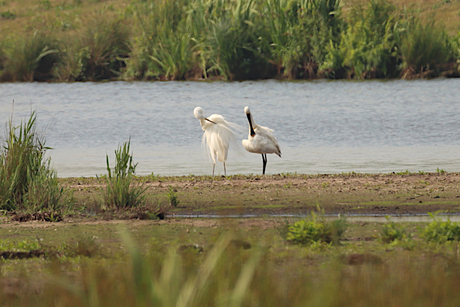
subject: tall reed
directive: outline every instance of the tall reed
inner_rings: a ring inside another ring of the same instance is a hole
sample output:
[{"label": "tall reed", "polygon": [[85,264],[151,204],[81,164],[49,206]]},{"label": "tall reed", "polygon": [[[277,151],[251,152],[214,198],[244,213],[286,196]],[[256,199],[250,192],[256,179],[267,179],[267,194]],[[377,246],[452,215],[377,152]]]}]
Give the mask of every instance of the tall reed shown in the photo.
[{"label": "tall reed", "polygon": [[126,142],[115,151],[115,166],[112,170],[110,167],[108,154],[106,157],[106,165],[108,174],[105,179],[106,187],[101,189],[101,193],[103,200],[103,207],[111,209],[125,209],[135,207],[143,204],[145,197],[145,192],[147,188],[139,184],[134,182],[135,169],[138,163],[133,164],[133,158],[130,152],[130,140]]},{"label": "tall reed", "polygon": [[35,32],[29,35],[16,37],[5,43],[5,47],[1,61],[0,66],[4,66],[1,71],[0,80],[5,81],[43,81],[53,79],[53,73],[54,65],[58,63],[60,54],[60,47],[56,39],[50,35],[39,32]]},{"label": "tall reed", "polygon": [[27,122],[21,122],[20,126],[14,127],[11,118],[8,125],[8,133],[5,145],[0,153],[0,209],[7,210],[13,210],[18,209],[35,212],[46,211],[50,211],[54,212],[60,209],[60,199],[64,190],[58,184],[56,173],[50,166],[50,159],[45,159],[45,151],[51,148],[45,146],[45,140],[39,136],[36,130],[36,117],[34,111]]},{"label": "tall reed", "polygon": [[313,0],[309,1],[293,0],[268,0],[263,2],[261,9],[261,22],[263,26],[261,29],[261,39],[262,49],[267,51],[265,53],[266,59],[276,67],[277,75],[289,78],[315,77],[316,75],[318,66],[323,62],[325,52],[324,50],[329,41],[334,40],[333,33],[339,31],[338,13],[339,5],[339,0]]},{"label": "tall reed", "polygon": [[440,65],[449,62],[454,62],[454,55],[448,38],[445,32],[434,24],[434,19],[424,24],[417,16],[408,16],[401,24],[395,36],[397,41],[397,45],[400,51],[400,56],[402,60],[402,77],[405,78],[418,74],[427,75],[432,77],[440,75]]},{"label": "tall reed", "polygon": [[258,49],[257,17],[256,2],[251,0],[247,1],[240,0],[232,1],[215,0],[209,1],[199,0],[200,10],[195,12],[201,14],[193,17],[203,22],[197,24],[204,28],[204,32],[200,32],[199,26],[194,32],[199,43],[197,47],[200,51],[200,57],[207,74],[221,76],[227,79],[251,79],[259,77],[263,78],[267,70],[266,63],[262,58]]},{"label": "tall reed", "polygon": [[175,0],[171,1],[161,0],[147,0],[133,8],[135,21],[136,33],[132,44],[132,56],[128,62],[124,78],[129,79],[150,79],[173,80],[184,79],[193,73],[196,61],[190,29],[186,27],[185,23],[186,17],[186,10],[189,0]]},{"label": "tall reed", "polygon": [[57,66],[55,73],[56,78],[61,81],[93,81],[113,79],[119,77],[121,69],[125,66],[125,59],[129,56],[130,50],[129,40],[130,32],[129,28],[121,17],[105,17],[105,11],[100,11],[95,13],[93,21],[88,24],[86,28],[75,35],[63,40],[63,43],[66,47],[66,52],[63,54],[62,59]]},{"label": "tall reed", "polygon": [[360,4],[353,7],[348,19],[348,27],[346,31],[342,32],[340,39],[340,43],[336,45],[330,45],[328,61],[322,65],[322,69],[338,70],[342,68],[346,70],[348,77],[360,79],[366,78],[387,77],[395,76],[397,65],[397,53],[396,44],[394,39],[395,23],[394,6],[385,0],[373,0],[364,5]]}]

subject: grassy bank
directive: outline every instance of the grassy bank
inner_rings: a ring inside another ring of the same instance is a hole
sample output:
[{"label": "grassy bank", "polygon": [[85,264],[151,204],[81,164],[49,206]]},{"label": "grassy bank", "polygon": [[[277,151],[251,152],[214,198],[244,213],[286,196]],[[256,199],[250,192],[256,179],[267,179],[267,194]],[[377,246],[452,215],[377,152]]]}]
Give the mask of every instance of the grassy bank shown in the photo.
[{"label": "grassy bank", "polygon": [[217,79],[234,80],[272,78],[298,79],[313,78],[410,78],[446,76],[458,76],[460,3],[456,1],[408,3],[401,1],[378,0],[369,2],[328,0],[267,0],[261,1],[205,0],[91,1],[80,0],[12,1],[0,1],[1,24],[0,29],[0,81],[57,81]]}]

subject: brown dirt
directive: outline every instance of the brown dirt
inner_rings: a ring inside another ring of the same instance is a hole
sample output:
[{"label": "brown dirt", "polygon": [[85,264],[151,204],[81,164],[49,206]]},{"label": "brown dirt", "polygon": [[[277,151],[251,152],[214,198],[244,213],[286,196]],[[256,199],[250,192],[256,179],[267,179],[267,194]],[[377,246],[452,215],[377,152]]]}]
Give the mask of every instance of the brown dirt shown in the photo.
[{"label": "brown dirt", "polygon": [[[101,198],[99,190],[104,187],[94,178],[68,178],[60,180],[65,189],[72,191],[76,209],[73,214],[61,214],[62,222],[48,222],[45,216],[34,216],[15,213],[0,218],[0,228],[18,224],[41,227],[71,223],[91,224],[110,223],[137,223],[143,221],[151,223],[161,214],[166,213],[165,220],[154,223],[178,223],[194,225],[204,223],[201,227],[212,227],[221,226],[219,219],[205,220],[187,219],[182,216],[231,215],[258,215],[260,219],[247,219],[240,225],[246,227],[272,227],[276,222],[266,217],[270,215],[305,215],[320,208],[328,215],[417,215],[440,211],[455,214],[460,213],[460,173],[386,174],[351,174],[334,175],[299,175],[245,176],[217,177],[212,182],[210,177],[185,176],[181,177],[139,178],[139,183],[148,185],[146,203],[145,207],[119,211],[100,209]],[[180,203],[175,207],[171,206],[167,194],[172,186]]]},{"label": "brown dirt", "polygon": [[[210,177],[167,177],[144,182],[148,187],[147,207],[158,208],[159,204],[169,217],[173,215],[244,214],[262,215],[267,214],[308,214],[319,206],[328,214],[373,214],[378,215],[423,214],[439,211],[456,213],[460,211],[460,173],[382,174],[351,174],[334,175],[287,175],[257,176],[233,176],[225,178],[219,177],[212,181]],[[68,188],[73,190],[75,199],[87,203],[97,203],[97,190],[102,187],[93,180],[69,183]],[[174,188],[179,202],[177,207],[170,206],[167,194],[170,187]]]}]

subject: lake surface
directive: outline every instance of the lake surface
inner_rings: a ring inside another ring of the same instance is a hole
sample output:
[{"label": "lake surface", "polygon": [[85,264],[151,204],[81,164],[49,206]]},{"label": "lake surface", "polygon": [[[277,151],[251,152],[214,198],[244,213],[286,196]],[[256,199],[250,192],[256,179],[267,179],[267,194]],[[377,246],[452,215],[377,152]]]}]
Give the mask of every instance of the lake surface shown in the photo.
[{"label": "lake surface", "polygon": [[[11,115],[14,99],[14,122],[17,126],[23,118],[27,120],[31,112],[36,110],[39,130],[43,132],[48,146],[54,148],[48,153],[59,177],[92,176],[106,173],[105,164],[106,153],[113,162],[116,147],[130,138],[134,161],[138,162],[137,173],[141,175],[150,174],[168,175],[211,174],[212,164],[201,148],[202,131],[199,122],[193,115],[193,110],[197,105],[203,108],[206,116],[216,113],[245,128],[240,138],[247,138],[247,120],[243,111],[245,105],[249,106],[257,123],[272,128],[280,144],[283,156],[268,155],[267,174],[295,172],[308,174],[349,172],[380,173],[416,171],[436,172],[437,168],[452,172],[460,171],[460,79],[436,79],[408,81],[309,81],[293,82],[269,80],[265,81],[230,82],[127,82],[85,83],[0,83],[0,121],[6,124]],[[262,160],[260,155],[245,152],[242,147],[231,150],[227,162],[227,174],[258,174],[262,172]],[[216,174],[223,174],[222,163],[217,163]],[[4,138],[6,129],[2,129],[0,136]]]}]

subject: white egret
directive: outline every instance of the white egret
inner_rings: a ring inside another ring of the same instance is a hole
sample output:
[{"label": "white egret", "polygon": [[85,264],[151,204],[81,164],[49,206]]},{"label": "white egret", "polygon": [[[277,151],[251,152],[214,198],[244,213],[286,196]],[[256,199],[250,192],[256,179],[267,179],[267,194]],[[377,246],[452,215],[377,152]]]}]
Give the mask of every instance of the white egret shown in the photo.
[{"label": "white egret", "polygon": [[274,137],[272,129],[262,126],[258,125],[254,122],[253,118],[248,106],[244,107],[244,111],[247,117],[249,125],[249,130],[248,139],[242,141],[243,147],[248,151],[254,153],[258,153],[262,155],[263,165],[263,175],[265,172],[267,161],[267,154],[275,153],[281,158],[281,151],[277,139]]},{"label": "white egret", "polygon": [[235,130],[239,130],[243,129],[239,125],[226,121],[222,115],[217,114],[213,114],[209,117],[205,117],[202,107],[196,107],[194,110],[194,116],[200,120],[201,127],[204,132],[202,140],[202,145],[204,148],[207,146],[213,161],[213,168],[212,175],[214,178],[214,172],[216,161],[223,162],[224,174],[226,177],[226,169],[225,162],[227,159],[229,147],[232,143],[235,148],[238,146],[237,137]]}]

